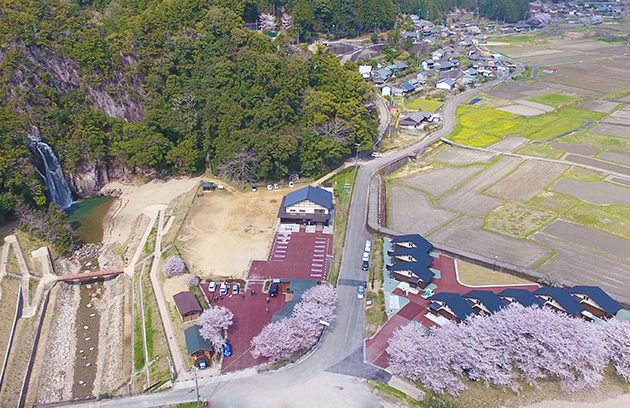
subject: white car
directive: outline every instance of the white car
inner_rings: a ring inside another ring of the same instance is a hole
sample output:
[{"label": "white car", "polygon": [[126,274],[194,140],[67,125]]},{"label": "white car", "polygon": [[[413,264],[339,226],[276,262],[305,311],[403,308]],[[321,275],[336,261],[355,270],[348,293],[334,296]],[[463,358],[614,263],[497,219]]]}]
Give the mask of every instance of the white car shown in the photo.
[{"label": "white car", "polygon": [[359,285],[357,288],[357,298],[359,299],[363,299],[365,294],[365,289],[364,285]]},{"label": "white car", "polygon": [[371,152],[371,157],[375,158],[379,158],[383,157],[383,154],[378,152],[373,152],[372,154]]},{"label": "white car", "polygon": [[212,293],[216,291],[217,283],[215,282],[210,282],[208,285],[208,291]]},{"label": "white car", "polygon": [[228,286],[226,282],[222,282],[219,289],[219,293],[222,295],[226,295],[228,290]]},{"label": "white car", "polygon": [[370,252],[371,250],[371,242],[370,240],[366,240],[365,247],[364,251],[366,252]]}]

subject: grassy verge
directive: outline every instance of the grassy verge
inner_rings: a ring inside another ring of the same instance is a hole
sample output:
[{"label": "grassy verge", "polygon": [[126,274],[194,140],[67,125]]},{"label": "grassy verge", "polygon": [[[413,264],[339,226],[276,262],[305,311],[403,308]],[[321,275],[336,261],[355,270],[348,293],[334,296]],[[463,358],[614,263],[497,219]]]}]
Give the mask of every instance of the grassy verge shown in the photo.
[{"label": "grassy verge", "polygon": [[333,246],[333,260],[328,278],[331,283],[335,284],[337,280],[341,263],[341,255],[344,244],[348,219],[349,207],[356,177],[358,170],[358,166],[352,166],[345,169],[327,181],[333,184],[336,205],[335,210]]},{"label": "grassy verge", "polygon": [[366,309],[365,313],[366,327],[366,337],[371,337],[378,332],[379,329],[384,325],[387,320],[387,316],[385,308],[384,293],[382,289],[378,289],[376,292],[368,290],[366,300],[372,301],[372,305]]},{"label": "grassy verge", "polygon": [[408,110],[423,110],[428,111],[433,113],[442,106],[442,102],[438,100],[427,99],[419,98],[409,100],[404,102],[404,107]]},{"label": "grassy verge", "polygon": [[368,381],[373,390],[376,390],[382,393],[392,397],[402,402],[407,406],[412,407],[422,407],[423,405],[418,401],[410,397],[406,394],[401,391],[386,384],[380,382],[374,381]]}]

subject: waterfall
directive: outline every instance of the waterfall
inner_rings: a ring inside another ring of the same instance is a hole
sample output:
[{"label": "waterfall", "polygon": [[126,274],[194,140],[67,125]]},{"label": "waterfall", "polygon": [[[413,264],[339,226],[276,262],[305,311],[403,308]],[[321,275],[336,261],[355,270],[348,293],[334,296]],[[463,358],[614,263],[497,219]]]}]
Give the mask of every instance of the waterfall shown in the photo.
[{"label": "waterfall", "polygon": [[69,185],[64,175],[58,159],[51,147],[47,144],[41,141],[34,141],[31,145],[34,150],[38,153],[44,165],[44,172],[43,177],[47,185],[52,200],[57,204],[64,209],[70,207],[73,202],[72,194],[70,190]]}]

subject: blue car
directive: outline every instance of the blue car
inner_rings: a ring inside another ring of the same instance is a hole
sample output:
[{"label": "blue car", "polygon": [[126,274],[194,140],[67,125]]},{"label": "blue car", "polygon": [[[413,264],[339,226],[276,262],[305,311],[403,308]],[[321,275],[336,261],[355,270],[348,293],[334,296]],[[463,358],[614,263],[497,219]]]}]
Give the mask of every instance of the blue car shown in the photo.
[{"label": "blue car", "polygon": [[226,357],[230,357],[232,354],[232,347],[230,343],[225,343],[223,347],[223,355]]}]

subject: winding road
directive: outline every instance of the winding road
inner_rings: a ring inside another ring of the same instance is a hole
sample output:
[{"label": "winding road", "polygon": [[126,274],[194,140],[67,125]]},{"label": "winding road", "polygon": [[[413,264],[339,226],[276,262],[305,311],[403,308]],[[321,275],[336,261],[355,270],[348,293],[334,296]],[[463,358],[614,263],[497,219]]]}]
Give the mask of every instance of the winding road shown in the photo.
[{"label": "winding road", "polygon": [[[255,375],[253,370],[231,376],[214,377],[200,380],[201,399],[207,399],[212,407],[250,407],[302,406],[306,407],[335,406],[365,408],[381,406],[364,387],[353,389],[351,399],[343,399],[356,383],[355,378],[378,379],[387,383],[391,375],[383,370],[363,362],[364,318],[364,303],[356,298],[356,286],[367,280],[367,272],[361,270],[361,257],[366,239],[372,238],[366,227],[370,180],[376,171],[402,157],[412,155],[449,134],[455,126],[455,111],[457,106],[477,93],[499,84],[503,80],[496,80],[453,97],[444,107],[442,128],[414,144],[365,163],[359,168],[350,206],[346,240],[343,250],[338,285],[338,302],[335,321],[325,333],[317,349],[299,363],[278,371]],[[114,407],[124,405],[139,407],[150,407],[191,401],[195,401],[194,382],[189,380],[176,383],[172,391],[117,399],[89,402],[71,406]],[[313,395],[312,390],[323,384],[335,384],[335,387],[325,388],[323,395]],[[382,122],[389,117],[380,117]],[[347,389],[345,395],[341,390]]]}]

